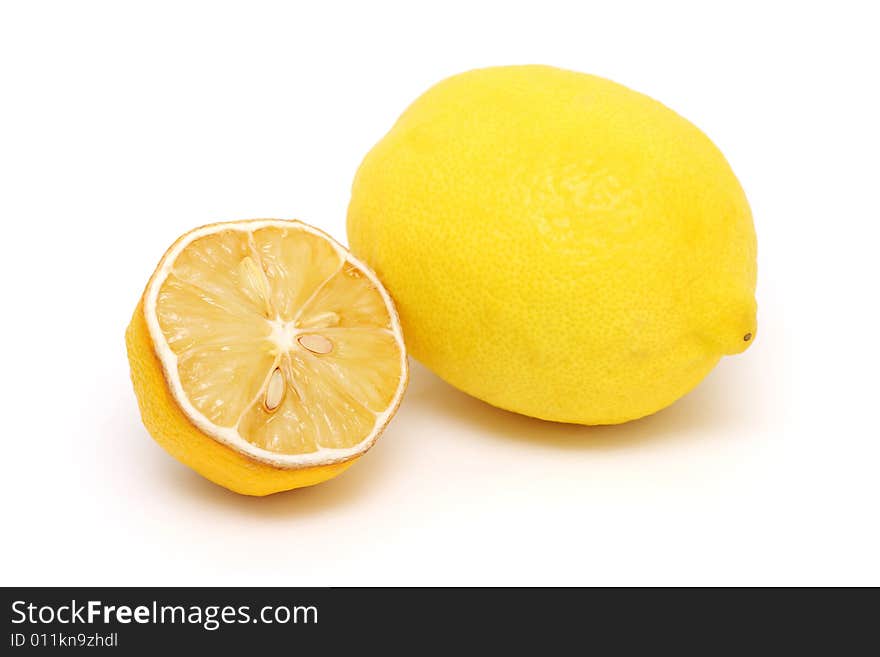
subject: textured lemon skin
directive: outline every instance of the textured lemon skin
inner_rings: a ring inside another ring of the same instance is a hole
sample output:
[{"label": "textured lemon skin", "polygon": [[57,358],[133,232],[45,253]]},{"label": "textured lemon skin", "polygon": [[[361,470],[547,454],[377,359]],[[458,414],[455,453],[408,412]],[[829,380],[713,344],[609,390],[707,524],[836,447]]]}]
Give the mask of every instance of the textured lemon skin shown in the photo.
[{"label": "textured lemon skin", "polygon": [[752,344],[756,333],[756,239],[748,201],[723,155],[699,129],[660,103],[606,79],[544,66],[517,66],[476,70],[444,80],[415,101],[363,161],[354,180],[348,215],[350,248],[374,269],[396,301],[410,353],[454,386],[495,406],[543,419],[586,424],[614,424],[645,416],[668,406],[699,383],[723,355],[739,353]]},{"label": "textured lemon skin", "polygon": [[126,341],[132,381],[143,422],[151,436],[170,454],[211,481],[238,493],[255,496],[263,496],[277,492],[318,484],[339,474],[356,461],[358,457],[340,463],[296,469],[282,469],[256,461],[222,444],[203,433],[190,422],[175,401],[167,385],[161,365],[154,351],[143,311],[143,299],[140,300],[126,332]]}]

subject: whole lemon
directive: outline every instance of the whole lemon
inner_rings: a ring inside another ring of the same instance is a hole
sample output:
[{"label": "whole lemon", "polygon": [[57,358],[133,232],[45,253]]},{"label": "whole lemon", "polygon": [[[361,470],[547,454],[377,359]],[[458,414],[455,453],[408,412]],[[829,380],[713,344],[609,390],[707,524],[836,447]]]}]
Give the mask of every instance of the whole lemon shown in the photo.
[{"label": "whole lemon", "polygon": [[510,66],[471,71],[440,82],[413,103],[363,161],[354,180],[348,215],[348,234],[352,250],[373,267],[397,303],[409,352],[452,385],[493,405],[537,418],[584,424],[618,424],[656,412],[683,396],[701,381],[723,355],[743,352],[756,335],[756,239],[748,200],[724,157],[698,128],[657,101],[606,79],[545,66]]}]

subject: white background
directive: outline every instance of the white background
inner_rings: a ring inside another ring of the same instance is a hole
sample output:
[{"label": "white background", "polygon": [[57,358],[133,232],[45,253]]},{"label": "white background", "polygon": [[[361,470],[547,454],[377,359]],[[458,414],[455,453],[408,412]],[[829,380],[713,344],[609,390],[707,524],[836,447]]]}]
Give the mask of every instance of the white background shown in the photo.
[{"label": "white background", "polygon": [[[671,3],[581,2],[299,3],[81,2],[5,2],[0,10],[0,208],[3,235],[2,266],[2,584],[186,585],[497,584],[880,584],[878,380],[877,246],[880,190],[877,20],[866,3]],[[302,218],[342,239],[350,184],[359,161],[412,99],[443,77],[481,65],[541,62],[601,74],[656,97],[702,127],[726,154],[752,202],[759,239],[759,334],[747,353],[724,360],[696,391],[661,414],[607,429],[554,425],[495,410],[450,388],[416,363],[400,413],[374,449],[340,478],[317,487],[257,500],[235,495],[202,479],[163,453],[142,428],[130,384],[122,335],[143,286],[165,248],[183,231],[211,221],[255,217]]]}]

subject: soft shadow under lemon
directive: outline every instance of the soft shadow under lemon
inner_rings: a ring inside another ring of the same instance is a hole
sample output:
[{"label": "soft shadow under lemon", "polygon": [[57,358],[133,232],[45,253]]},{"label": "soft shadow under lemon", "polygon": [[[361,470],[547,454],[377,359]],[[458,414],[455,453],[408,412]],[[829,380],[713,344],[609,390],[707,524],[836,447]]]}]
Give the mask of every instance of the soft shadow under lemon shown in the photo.
[{"label": "soft shadow under lemon", "polygon": [[503,441],[524,441],[556,449],[589,450],[612,450],[632,447],[642,442],[691,440],[728,426],[739,415],[739,405],[727,395],[729,381],[725,381],[724,373],[717,368],[690,393],[672,405],[652,415],[619,425],[589,426],[552,422],[529,417],[493,407],[452,387],[419,363],[412,362],[409,388],[404,403],[413,414],[449,417],[464,428],[473,426],[475,435]]}]

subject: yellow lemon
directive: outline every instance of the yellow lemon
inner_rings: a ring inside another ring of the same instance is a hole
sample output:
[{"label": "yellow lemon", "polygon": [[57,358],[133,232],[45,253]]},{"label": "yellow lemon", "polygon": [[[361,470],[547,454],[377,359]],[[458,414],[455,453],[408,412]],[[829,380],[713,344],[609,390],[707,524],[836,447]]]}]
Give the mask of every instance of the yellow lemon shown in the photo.
[{"label": "yellow lemon", "polygon": [[742,352],[756,335],[756,240],[748,200],[724,157],[700,130],[664,105],[616,83],[597,77],[541,65],[479,69],[442,81],[415,101],[365,158],[354,180],[348,215],[348,232],[351,249],[374,269],[396,301],[410,353],[456,387],[498,407],[544,419],[585,424],[616,424],[658,411],[693,389],[723,355]]},{"label": "yellow lemon", "polygon": [[407,379],[406,355],[396,311],[386,292],[370,270],[325,234],[298,221],[257,220],[214,224],[190,231],[174,243],[159,263],[138,304],[126,334],[131,376],[144,423],[152,437],[174,456],[214,482],[243,494],[261,495],[318,483],[339,474],[371,447],[398,407]]}]

